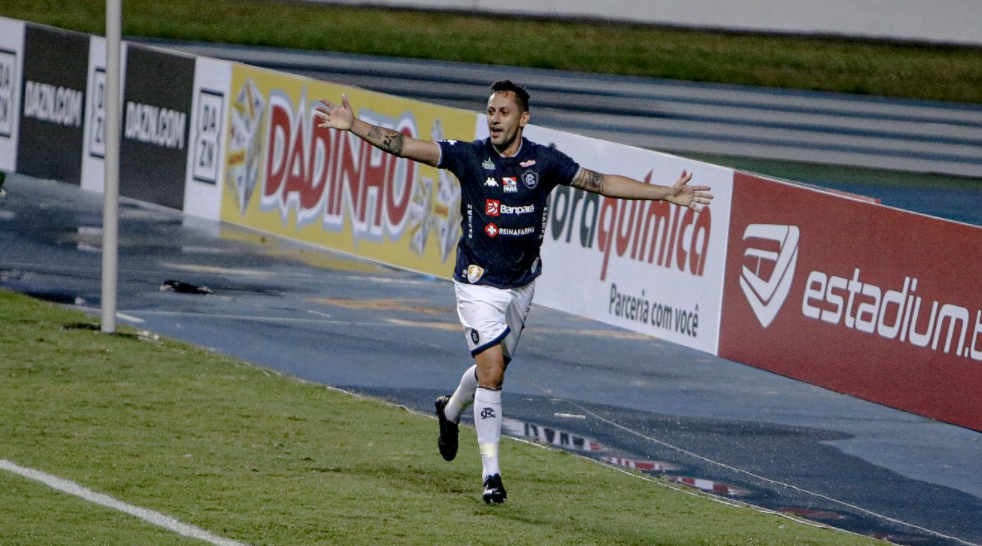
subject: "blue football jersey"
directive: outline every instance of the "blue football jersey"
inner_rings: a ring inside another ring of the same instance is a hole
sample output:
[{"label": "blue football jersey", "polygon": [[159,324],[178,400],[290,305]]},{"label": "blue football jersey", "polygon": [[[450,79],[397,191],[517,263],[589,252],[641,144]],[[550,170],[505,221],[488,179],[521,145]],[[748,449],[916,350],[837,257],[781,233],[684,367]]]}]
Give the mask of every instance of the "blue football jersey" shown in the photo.
[{"label": "blue football jersey", "polygon": [[442,154],[438,166],[455,174],[461,185],[462,234],[458,244],[454,278],[461,282],[505,288],[523,287],[541,274],[540,248],[543,240],[548,212],[548,195],[558,184],[569,185],[579,170],[579,165],[565,154],[553,148],[537,144],[523,138],[519,152],[513,157],[502,157],[488,139],[466,142],[447,140],[438,142]]}]

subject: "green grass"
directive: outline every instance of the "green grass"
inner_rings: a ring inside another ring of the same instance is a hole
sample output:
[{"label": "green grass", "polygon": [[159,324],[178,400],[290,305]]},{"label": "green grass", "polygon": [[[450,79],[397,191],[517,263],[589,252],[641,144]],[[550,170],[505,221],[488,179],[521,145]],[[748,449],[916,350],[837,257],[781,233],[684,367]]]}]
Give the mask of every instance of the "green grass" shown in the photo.
[{"label": "green grass", "polygon": [[[561,22],[538,19],[332,6],[265,0],[125,0],[123,29],[124,35],[233,43],[571,70],[687,80],[976,103],[982,103],[982,48],[909,45],[850,40],[693,31],[648,26],[582,22]],[[104,0],[5,0],[0,8],[3,15],[91,33],[104,32]]]},{"label": "green grass", "polygon": [[[65,325],[92,320],[76,312],[0,290],[0,458],[66,478],[129,503],[155,510],[222,536],[254,545],[372,544],[429,545],[435,544],[622,545],[858,545],[878,542],[833,530],[819,529],[744,507],[727,506],[573,456],[507,440],[501,446],[510,492],[509,504],[488,508],[479,498],[479,466],[473,430],[462,430],[462,453],[453,464],[444,463],[434,449],[435,421],[397,407],[326,389],[171,340],[145,341],[130,333],[110,336]],[[49,544],[95,545],[114,544],[197,544],[122,514],[51,490],[26,478],[0,471],[0,542],[6,546]]]}]

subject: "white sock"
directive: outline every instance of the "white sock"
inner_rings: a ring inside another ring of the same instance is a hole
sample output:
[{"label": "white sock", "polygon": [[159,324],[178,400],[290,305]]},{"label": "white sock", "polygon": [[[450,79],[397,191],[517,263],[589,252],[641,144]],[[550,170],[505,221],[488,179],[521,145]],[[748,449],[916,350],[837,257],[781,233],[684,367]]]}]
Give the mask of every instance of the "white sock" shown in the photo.
[{"label": "white sock", "polygon": [[457,388],[453,394],[444,410],[446,417],[453,422],[459,422],[462,412],[474,401],[475,393],[478,383],[475,364],[465,371]]},{"label": "white sock", "polygon": [[483,476],[485,477],[495,474],[500,474],[498,455],[502,418],[501,411],[501,390],[495,390],[478,387],[475,394],[474,416],[478,439],[483,465]]}]

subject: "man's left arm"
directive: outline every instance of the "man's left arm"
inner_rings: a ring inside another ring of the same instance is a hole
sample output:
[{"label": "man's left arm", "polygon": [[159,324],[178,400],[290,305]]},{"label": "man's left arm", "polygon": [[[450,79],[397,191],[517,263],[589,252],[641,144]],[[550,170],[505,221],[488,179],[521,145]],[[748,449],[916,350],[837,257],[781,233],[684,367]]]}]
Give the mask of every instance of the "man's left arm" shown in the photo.
[{"label": "man's left arm", "polygon": [[700,205],[709,205],[713,197],[709,192],[711,188],[707,186],[692,186],[688,185],[693,175],[684,171],[679,179],[669,186],[665,186],[654,184],[648,184],[624,176],[600,173],[581,167],[571,183],[573,187],[615,198],[641,200],[664,200],[680,206],[696,209]]}]

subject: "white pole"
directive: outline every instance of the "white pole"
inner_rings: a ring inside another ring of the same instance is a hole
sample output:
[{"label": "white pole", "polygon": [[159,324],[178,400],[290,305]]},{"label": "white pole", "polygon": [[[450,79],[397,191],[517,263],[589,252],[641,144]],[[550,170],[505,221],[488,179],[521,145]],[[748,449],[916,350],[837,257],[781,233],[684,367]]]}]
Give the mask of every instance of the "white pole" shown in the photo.
[{"label": "white pole", "polygon": [[115,333],[116,329],[118,250],[119,161],[121,126],[121,0],[106,0],[106,93],[104,177],[103,241],[102,250],[102,312],[101,329],[102,333]]}]

